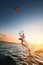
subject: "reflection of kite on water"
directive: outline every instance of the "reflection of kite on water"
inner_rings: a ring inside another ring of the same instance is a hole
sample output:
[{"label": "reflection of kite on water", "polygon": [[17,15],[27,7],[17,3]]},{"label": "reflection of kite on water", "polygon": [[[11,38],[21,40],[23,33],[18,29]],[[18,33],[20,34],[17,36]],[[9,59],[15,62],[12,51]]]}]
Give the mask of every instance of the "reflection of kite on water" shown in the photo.
[{"label": "reflection of kite on water", "polygon": [[[21,44],[25,46],[28,50],[30,53],[30,49],[25,39],[25,36],[23,31],[19,33],[20,36],[19,40],[21,40]],[[24,43],[23,44],[23,42],[24,42]]]}]

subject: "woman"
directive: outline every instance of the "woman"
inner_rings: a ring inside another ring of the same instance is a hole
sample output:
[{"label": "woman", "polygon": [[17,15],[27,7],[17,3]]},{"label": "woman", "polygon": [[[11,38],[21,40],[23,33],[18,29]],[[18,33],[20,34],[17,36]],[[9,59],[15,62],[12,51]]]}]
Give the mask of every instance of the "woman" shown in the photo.
[{"label": "woman", "polygon": [[[20,40],[21,40],[21,44],[25,46],[28,50],[30,53],[30,49],[29,46],[26,42],[24,33],[22,32],[18,34],[20,35],[19,41]],[[24,43],[23,44],[23,42],[24,42]]]}]

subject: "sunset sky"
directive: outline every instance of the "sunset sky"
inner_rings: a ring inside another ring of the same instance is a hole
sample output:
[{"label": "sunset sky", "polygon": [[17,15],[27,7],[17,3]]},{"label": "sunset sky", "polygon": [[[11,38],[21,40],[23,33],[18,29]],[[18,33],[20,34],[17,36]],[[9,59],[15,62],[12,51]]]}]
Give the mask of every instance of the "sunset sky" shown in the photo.
[{"label": "sunset sky", "polygon": [[[40,43],[42,39],[43,41],[43,0],[0,0],[0,33],[4,34],[2,33],[7,34],[10,36],[10,35],[14,37],[16,37],[17,36],[18,38],[18,32],[19,34],[20,30],[24,30],[25,35],[26,35],[28,40],[33,41],[31,42],[38,40],[38,43],[40,39]],[[20,9],[21,10],[17,12],[15,9],[15,6],[18,6]]]}]

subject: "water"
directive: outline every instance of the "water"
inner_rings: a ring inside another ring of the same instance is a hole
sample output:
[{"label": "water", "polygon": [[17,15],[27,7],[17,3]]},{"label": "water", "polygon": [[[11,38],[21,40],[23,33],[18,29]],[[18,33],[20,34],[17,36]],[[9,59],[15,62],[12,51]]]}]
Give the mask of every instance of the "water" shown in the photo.
[{"label": "water", "polygon": [[4,64],[5,65],[43,65],[43,53],[41,54],[35,55],[37,54],[32,53],[34,54],[31,53],[31,55],[27,54],[27,48],[26,47],[19,44],[14,44],[6,43],[2,42],[4,43],[0,42],[0,65]]}]

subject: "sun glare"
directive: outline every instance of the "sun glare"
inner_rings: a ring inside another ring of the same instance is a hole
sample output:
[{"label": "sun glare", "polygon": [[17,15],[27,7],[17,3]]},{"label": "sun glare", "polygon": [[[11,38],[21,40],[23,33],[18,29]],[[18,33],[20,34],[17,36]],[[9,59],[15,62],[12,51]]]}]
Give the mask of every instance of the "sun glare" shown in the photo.
[{"label": "sun glare", "polygon": [[26,42],[30,44],[34,44],[38,46],[38,45],[42,45],[43,41],[43,39],[42,35],[38,34],[39,33],[35,34],[37,33],[31,34],[25,33],[25,38]]},{"label": "sun glare", "polygon": [[38,44],[41,44],[42,43],[42,39],[40,38],[38,38],[37,41]]}]

